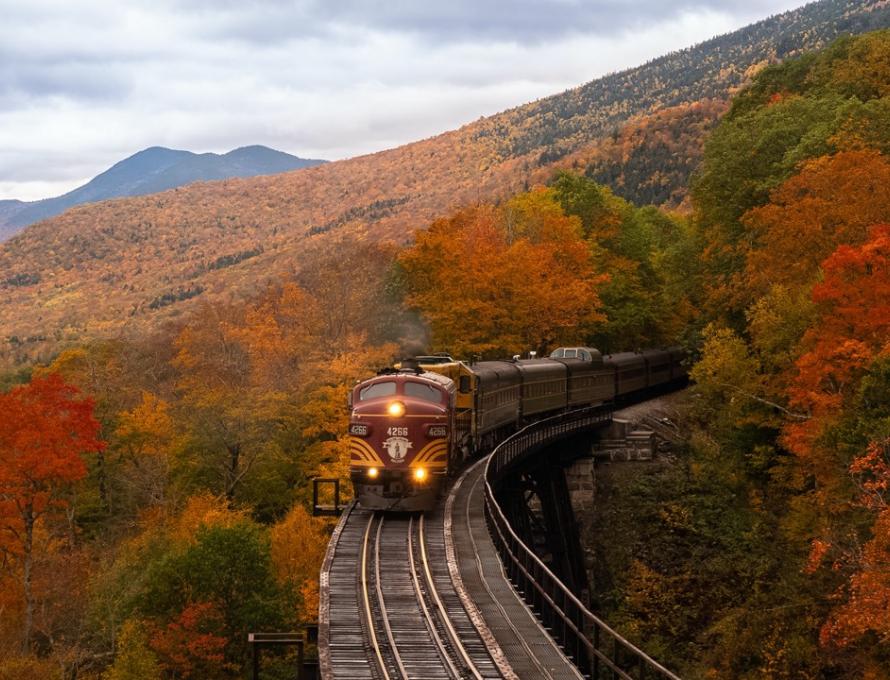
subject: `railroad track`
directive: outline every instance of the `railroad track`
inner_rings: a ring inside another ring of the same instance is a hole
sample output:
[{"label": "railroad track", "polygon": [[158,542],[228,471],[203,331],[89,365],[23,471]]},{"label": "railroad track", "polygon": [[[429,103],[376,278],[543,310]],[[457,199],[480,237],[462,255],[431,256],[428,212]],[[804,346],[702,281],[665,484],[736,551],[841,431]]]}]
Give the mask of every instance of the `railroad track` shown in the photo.
[{"label": "railroad track", "polygon": [[330,566],[328,599],[331,614],[328,632],[332,666],[328,677],[355,680],[417,680],[487,680],[501,677],[476,629],[470,621],[454,589],[446,562],[442,520],[436,515],[376,513],[352,508],[351,516],[345,519],[336,546],[337,557]]}]

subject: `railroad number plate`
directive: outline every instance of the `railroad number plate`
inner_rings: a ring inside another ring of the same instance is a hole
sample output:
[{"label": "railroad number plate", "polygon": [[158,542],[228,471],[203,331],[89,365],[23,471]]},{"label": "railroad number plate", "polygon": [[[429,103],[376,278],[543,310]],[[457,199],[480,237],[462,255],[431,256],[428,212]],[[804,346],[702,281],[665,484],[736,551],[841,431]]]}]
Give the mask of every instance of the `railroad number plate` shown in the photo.
[{"label": "railroad number plate", "polygon": [[387,436],[408,436],[408,427],[389,427],[387,430]]}]

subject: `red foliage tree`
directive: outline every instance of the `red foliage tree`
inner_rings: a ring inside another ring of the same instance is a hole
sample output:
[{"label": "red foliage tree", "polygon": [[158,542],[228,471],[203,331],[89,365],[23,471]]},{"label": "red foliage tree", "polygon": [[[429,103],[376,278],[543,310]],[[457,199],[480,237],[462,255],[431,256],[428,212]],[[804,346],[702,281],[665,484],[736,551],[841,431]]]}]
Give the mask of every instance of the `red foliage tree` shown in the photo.
[{"label": "red foliage tree", "polygon": [[865,453],[854,461],[850,469],[862,492],[859,502],[877,513],[870,538],[857,553],[845,559],[854,568],[846,588],[848,594],[846,601],[832,612],[820,631],[820,642],[824,645],[846,646],[872,631],[884,645],[890,641],[890,439],[871,443]]},{"label": "red foliage tree", "polygon": [[210,603],[198,602],[186,606],[176,620],[157,630],[150,640],[150,645],[162,658],[163,664],[184,678],[204,678],[216,674],[224,662],[227,639],[224,635],[220,635],[225,625],[223,617],[216,606]]},{"label": "red foliage tree", "polygon": [[877,225],[870,230],[870,238],[860,247],[841,245],[821,264],[825,279],[813,289],[813,299],[821,308],[820,318],[804,339],[810,348],[797,362],[797,374],[789,391],[793,405],[808,411],[811,416],[808,420],[786,427],[785,440],[791,449],[806,459],[812,458],[816,438],[842,406],[865,369],[875,357],[890,350],[890,225]]},{"label": "red foliage tree", "polygon": [[25,599],[25,618],[23,628],[23,645],[26,653],[30,647],[34,610],[32,579],[35,528],[44,516],[64,506],[65,502],[61,495],[67,486],[85,476],[86,466],[82,456],[84,452],[101,450],[106,445],[98,438],[100,425],[94,416],[94,401],[83,397],[77,388],[67,384],[56,374],[50,374],[0,395],[0,548],[21,567],[20,577]]},{"label": "red foliage tree", "polygon": [[890,354],[890,224],[871,227],[868,240],[860,246],[841,245],[821,264],[825,279],[814,287],[813,300],[821,307],[819,320],[804,337],[809,349],[797,362],[797,371],[790,393],[793,404],[810,412],[810,419],[785,427],[785,441],[807,466],[817,482],[817,499],[824,508],[845,508],[851,499],[843,490],[851,478],[858,486],[858,506],[875,514],[870,537],[861,547],[845,549],[821,538],[814,540],[807,572],[815,571],[829,554],[837,555],[834,568],[848,567],[852,574],[837,596],[846,600],[832,611],[819,636],[823,645],[847,646],[871,632],[883,643],[890,641],[890,468],[890,439],[875,440],[847,466],[832,441],[823,441],[823,436],[849,407],[859,385],[876,360]]}]

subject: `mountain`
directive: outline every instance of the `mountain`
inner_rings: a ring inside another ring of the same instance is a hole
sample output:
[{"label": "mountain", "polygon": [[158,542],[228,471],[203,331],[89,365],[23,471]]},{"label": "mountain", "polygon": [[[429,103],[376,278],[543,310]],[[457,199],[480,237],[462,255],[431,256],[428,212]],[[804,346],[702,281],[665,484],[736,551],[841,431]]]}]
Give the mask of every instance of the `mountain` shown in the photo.
[{"label": "mountain", "polygon": [[[155,194],[79,206],[55,218],[33,225],[0,246],[0,361],[17,362],[46,357],[61,344],[89,335],[145,332],[169,320],[186,316],[197,302],[248,297],[297,268],[308,241],[336,248],[336,239],[409,241],[412,232],[454,207],[480,200],[496,200],[547,178],[555,167],[568,165],[624,184],[615,188],[631,198],[638,186],[657,199],[676,204],[682,201],[689,174],[700,156],[703,137],[723,109],[722,102],[768,64],[824,45],[840,35],[890,26],[890,4],[885,0],[822,0],[637,67],[475,122],[453,131],[394,149],[285,174],[203,183]],[[657,159],[646,149],[659,149]]]},{"label": "mountain", "polygon": [[201,154],[161,147],[150,147],[122,160],[87,183],[61,196],[32,202],[12,201],[0,201],[0,240],[7,238],[25,226],[58,215],[72,206],[115,198],[152,194],[196,182],[274,174],[313,166],[325,161],[304,159],[262,146],[247,146],[223,154],[205,153]]},{"label": "mountain", "polygon": [[10,236],[19,229],[8,224],[10,218],[22,210],[28,204],[18,200],[0,200],[0,241],[4,240]]}]

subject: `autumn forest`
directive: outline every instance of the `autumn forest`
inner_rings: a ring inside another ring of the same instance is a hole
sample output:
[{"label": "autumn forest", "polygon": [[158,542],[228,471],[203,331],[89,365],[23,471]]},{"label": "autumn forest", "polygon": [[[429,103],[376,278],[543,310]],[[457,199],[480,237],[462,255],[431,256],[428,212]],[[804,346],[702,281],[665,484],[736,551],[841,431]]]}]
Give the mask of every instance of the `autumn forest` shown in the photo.
[{"label": "autumn forest", "polygon": [[[519,172],[520,160],[484,175],[498,195],[473,196],[469,175],[459,204],[447,210],[405,188],[417,215],[414,234],[401,230],[402,203],[382,195],[315,227],[325,240],[305,236],[297,267],[261,220],[289,198],[271,192],[251,224],[219,215],[199,229],[237,230],[238,250],[174,263],[168,294],[140,302],[162,310],[188,299],[188,312],[163,315],[128,335],[109,319],[130,313],[130,292],[146,284],[151,253],[99,323],[77,318],[59,336],[11,346],[0,379],[0,679],[33,678],[115,680],[246,677],[246,631],[293,628],[317,620],[318,572],[333,522],[311,516],[312,477],[346,477],[346,395],[352,383],[416,350],[497,357],[581,342],[610,352],[679,343],[688,350],[693,384],[681,401],[682,443],[671,460],[629,480],[601,537],[619,548],[602,551],[593,571],[595,609],[617,629],[686,678],[887,678],[890,665],[890,30],[839,39],[825,48],[761,68],[732,98],[667,106],[591,148],[560,150],[557,161]],[[105,240],[79,240],[85,249],[106,248],[95,279],[120,275],[109,262],[115,238],[149,240],[155,221],[196,218],[170,194],[72,211],[55,222],[94,225],[118,210],[128,230],[104,222]],[[645,154],[677,120],[703,147],[677,160],[670,182],[657,181]],[[70,294],[79,313],[93,301],[69,282],[86,259],[60,266],[47,319],[60,319]],[[262,258],[270,265],[235,294],[226,292],[238,265]],[[233,192],[229,205],[252,200],[237,182],[206,186],[194,195],[212,204],[214,192]],[[38,241],[20,240],[4,253],[34,259]],[[24,269],[5,280],[7,289],[36,286]],[[354,226],[372,218],[384,226],[371,234]],[[413,151],[433,153],[449,137]],[[372,175],[358,173],[357,184],[373,184]],[[62,258],[58,241],[46,259]],[[140,233],[132,214],[145,214]],[[35,337],[40,319],[26,322]]]}]

